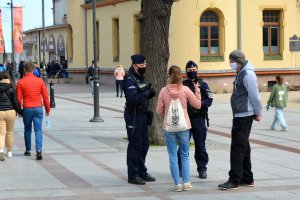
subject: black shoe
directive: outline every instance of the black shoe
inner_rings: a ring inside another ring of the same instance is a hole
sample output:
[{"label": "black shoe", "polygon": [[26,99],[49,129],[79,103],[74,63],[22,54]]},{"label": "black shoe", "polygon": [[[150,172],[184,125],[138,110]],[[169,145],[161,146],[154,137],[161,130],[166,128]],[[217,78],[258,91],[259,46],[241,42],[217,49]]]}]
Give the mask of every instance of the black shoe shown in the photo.
[{"label": "black shoe", "polygon": [[24,154],[24,156],[31,156],[31,152],[29,151],[25,151]]},{"label": "black shoe", "polygon": [[241,180],[240,182],[240,186],[249,187],[254,187],[254,181],[249,181]]},{"label": "black shoe", "polygon": [[37,152],[36,156],[36,160],[42,160],[42,153],[41,152]]},{"label": "black shoe", "polygon": [[239,189],[239,184],[235,184],[228,180],[228,181],[222,184],[219,184],[218,187],[219,189],[224,190],[232,189],[235,190]]},{"label": "black shoe", "polygon": [[118,95],[115,96],[118,97]]},{"label": "black shoe", "polygon": [[135,177],[137,178],[128,178],[128,183],[132,184],[141,185],[145,185],[146,183],[144,180],[139,177]]},{"label": "black shoe", "polygon": [[207,172],[205,171],[200,171],[199,174],[199,178],[202,179],[207,179]]},{"label": "black shoe", "polygon": [[147,182],[154,182],[156,179],[149,174],[145,175],[147,176],[141,176],[142,179]]}]

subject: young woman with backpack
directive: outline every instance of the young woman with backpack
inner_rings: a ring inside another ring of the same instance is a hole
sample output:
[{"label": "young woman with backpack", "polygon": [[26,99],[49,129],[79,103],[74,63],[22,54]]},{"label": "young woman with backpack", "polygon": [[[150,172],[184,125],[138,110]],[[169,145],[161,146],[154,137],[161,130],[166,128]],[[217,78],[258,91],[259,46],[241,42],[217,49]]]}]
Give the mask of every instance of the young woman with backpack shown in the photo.
[{"label": "young woman with backpack", "polygon": [[[157,114],[158,114],[164,117],[163,127],[164,131],[169,158],[171,174],[175,185],[172,190],[178,192],[192,190],[193,188],[190,182],[189,142],[189,130],[191,126],[190,120],[187,111],[187,102],[189,102],[194,108],[201,109],[201,99],[200,90],[197,84],[195,87],[196,89],[195,94],[187,87],[182,85],[181,69],[177,66],[172,65],[168,71],[169,77],[167,81],[167,85],[161,89],[158,99],[156,110]],[[180,180],[178,161],[177,149],[177,141],[178,141],[181,160],[182,170],[182,184]]]}]

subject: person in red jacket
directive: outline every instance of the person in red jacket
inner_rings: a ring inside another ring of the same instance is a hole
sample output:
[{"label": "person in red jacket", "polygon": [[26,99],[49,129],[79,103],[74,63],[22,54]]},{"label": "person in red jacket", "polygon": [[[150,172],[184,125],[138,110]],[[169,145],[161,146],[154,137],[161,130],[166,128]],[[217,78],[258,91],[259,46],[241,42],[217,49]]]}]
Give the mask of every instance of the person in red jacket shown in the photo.
[{"label": "person in red jacket", "polygon": [[32,124],[33,124],[35,133],[36,153],[37,151],[36,160],[42,160],[42,132],[43,110],[43,105],[45,106],[46,116],[49,116],[50,112],[50,107],[49,98],[46,86],[42,79],[38,78],[33,74],[34,66],[33,62],[28,62],[25,66],[25,76],[19,80],[16,88],[17,92],[17,96],[19,104],[22,105],[23,109],[24,136],[26,150],[24,154],[26,156],[31,156],[31,140]]}]

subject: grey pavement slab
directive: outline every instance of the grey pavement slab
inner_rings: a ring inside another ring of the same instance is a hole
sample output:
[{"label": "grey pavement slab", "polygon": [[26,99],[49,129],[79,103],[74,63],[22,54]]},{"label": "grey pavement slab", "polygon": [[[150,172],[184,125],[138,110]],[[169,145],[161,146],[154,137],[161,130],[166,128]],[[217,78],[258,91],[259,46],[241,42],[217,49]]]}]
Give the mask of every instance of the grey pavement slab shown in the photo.
[{"label": "grey pavement slab", "polygon": [[[177,193],[171,191],[172,183],[169,167],[168,154],[165,146],[151,146],[147,158],[146,163],[149,173],[158,178],[156,182],[148,183],[144,186],[131,185],[127,183],[126,150],[127,146],[125,124],[123,114],[125,99],[115,97],[114,88],[104,85],[100,85],[100,116],[105,122],[88,122],[93,116],[93,98],[87,85],[63,84],[55,84],[55,96],[56,107],[51,112],[52,128],[47,130],[44,126],[43,161],[36,161],[33,150],[31,157],[24,157],[23,124],[21,119],[16,119],[15,132],[14,156],[0,163],[0,200],[5,199],[43,199],[47,200],[92,199],[138,200],[179,199],[245,199],[293,199],[300,199],[300,136],[299,132],[300,126],[300,106],[294,105],[293,109],[286,109],[285,116],[289,125],[289,131],[284,133],[277,130],[273,131],[269,130],[274,114],[272,110],[268,112],[264,111],[262,122],[253,124],[252,132],[250,137],[256,140],[251,143],[252,151],[252,162],[255,181],[255,188],[242,188],[236,191],[219,191],[216,186],[228,179],[230,147],[230,136],[232,117],[228,95],[215,95],[215,101],[210,111],[210,125],[206,143],[210,159],[208,166],[208,179],[204,180],[198,178],[194,157],[194,147],[190,147],[191,175],[191,181],[194,187],[194,191]],[[300,93],[290,93],[290,97],[298,97]],[[34,148],[34,134],[31,140]],[[262,94],[263,98],[268,95]]]}]

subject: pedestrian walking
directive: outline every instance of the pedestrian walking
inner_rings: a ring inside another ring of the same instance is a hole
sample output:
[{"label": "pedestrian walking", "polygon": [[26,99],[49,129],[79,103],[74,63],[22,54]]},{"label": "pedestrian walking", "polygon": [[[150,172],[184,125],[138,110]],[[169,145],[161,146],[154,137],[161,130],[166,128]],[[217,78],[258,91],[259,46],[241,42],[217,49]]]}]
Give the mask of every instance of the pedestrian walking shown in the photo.
[{"label": "pedestrian walking", "polygon": [[124,72],[123,67],[122,65],[118,65],[114,72],[114,74],[116,81],[116,97],[118,97],[119,96],[119,92],[120,90],[120,98],[122,98],[122,92],[123,94],[122,86],[122,82],[124,78],[125,74],[125,70]]},{"label": "pedestrian walking", "polygon": [[269,98],[267,102],[267,112],[269,109],[269,107],[275,107],[275,113],[273,122],[270,128],[271,130],[275,130],[275,127],[277,123],[279,123],[282,129],[280,130],[283,132],[287,132],[288,128],[288,126],[284,117],[283,113],[283,109],[286,107],[287,107],[288,96],[287,87],[283,83],[284,78],[282,76],[278,75],[276,77],[276,84],[272,87],[272,91]]},{"label": "pedestrian walking", "polygon": [[247,60],[246,60],[243,52],[239,50],[234,50],[229,54],[230,66],[231,68],[236,71],[236,75],[233,88],[233,92],[231,98],[231,104],[233,115],[233,121],[231,133],[230,165],[229,178],[227,182],[218,185],[218,188],[223,190],[232,189],[239,189],[239,186],[254,186],[254,181],[251,162],[251,149],[249,141],[249,138],[253,121],[261,121],[262,111],[261,99],[258,88],[258,81],[252,64]]},{"label": "pedestrian walking", "polygon": [[23,78],[24,74],[25,61],[23,61],[21,60],[18,67],[19,68],[18,71],[19,69],[20,79]]},{"label": "pedestrian walking", "polygon": [[5,63],[0,63],[0,72],[4,72],[7,71],[7,67],[6,67]]},{"label": "pedestrian walking", "polygon": [[152,116],[148,110],[148,100],[156,96],[155,90],[151,86],[151,84],[146,85],[144,79],[144,75],[146,68],[146,58],[142,55],[135,54],[131,56],[132,64],[127,75],[124,78],[122,85],[126,100],[124,116],[128,138],[127,157],[128,183],[132,184],[143,185],[147,182],[152,182],[156,179],[147,172],[147,168],[145,164],[147,153],[149,148],[149,144],[148,125],[151,125]]},{"label": "pedestrian walking", "polygon": [[[200,90],[198,84],[194,82],[195,94],[187,87],[182,84],[182,79],[180,67],[172,65],[168,72],[169,78],[165,87],[161,89],[158,99],[156,110],[157,114],[162,116],[164,119],[163,125],[167,148],[169,156],[170,169],[174,184],[173,191],[179,192],[185,190],[192,190],[193,188],[190,182],[190,173],[189,150],[189,141],[190,137],[189,130],[191,127],[190,119],[188,115],[187,108],[188,101],[194,108],[201,109],[201,101]],[[182,119],[184,124],[186,122],[186,126],[181,128],[177,130],[168,130],[168,119],[173,118],[172,123],[176,125]],[[179,150],[181,159],[182,173],[182,184],[180,180],[178,160],[177,151],[177,141],[179,145]],[[173,107],[173,100],[180,101],[181,107]],[[167,117],[169,114],[171,108],[171,113],[175,113],[175,116]],[[182,115],[179,111],[177,115],[176,112],[180,110],[182,109],[184,113]]]},{"label": "pedestrian walking", "polygon": [[41,76],[41,72],[39,64],[38,66],[37,63],[32,63],[34,64],[34,68],[33,73],[36,77],[40,78]]},{"label": "pedestrian walking", "polygon": [[16,111],[21,117],[23,112],[18,102],[14,85],[8,73],[9,72],[0,72],[0,161],[5,161],[4,146],[7,150],[7,157],[12,157],[13,144],[14,140],[14,126],[16,114]]},{"label": "pedestrian walking", "polygon": [[[193,136],[195,147],[195,152],[194,157],[197,165],[198,177],[202,179],[207,179],[207,166],[209,158],[206,148],[206,143],[205,143],[207,135],[207,126],[209,126],[208,109],[212,104],[213,100],[212,93],[207,83],[203,81],[202,77],[198,77],[198,67],[196,63],[190,60],[186,64],[186,69],[187,79],[183,81],[183,85],[188,87],[195,94],[195,83],[198,83],[200,89],[201,97],[201,109],[197,109],[192,106],[188,103],[187,106],[188,114],[191,122],[190,137]],[[180,154],[178,150],[179,163],[178,163],[181,170],[181,165]]]},{"label": "pedestrian walking", "polygon": [[92,65],[88,68],[87,73],[88,76],[91,84],[92,95],[94,95],[94,82],[95,80],[99,80],[99,68],[94,65],[94,61],[92,61]]},{"label": "pedestrian walking", "polygon": [[42,160],[42,146],[43,148],[42,141],[43,143],[42,136],[43,106],[44,104],[45,110],[45,115],[48,116],[50,115],[50,106],[48,94],[46,86],[42,79],[38,78],[33,74],[34,66],[33,62],[27,62],[25,66],[25,73],[26,73],[24,77],[18,81],[17,88],[17,95],[19,104],[22,105],[23,109],[24,136],[26,149],[24,153],[25,156],[31,156],[31,141],[32,123],[34,127],[35,136],[36,158],[38,160]]}]

